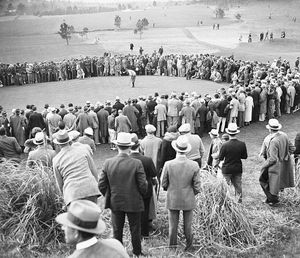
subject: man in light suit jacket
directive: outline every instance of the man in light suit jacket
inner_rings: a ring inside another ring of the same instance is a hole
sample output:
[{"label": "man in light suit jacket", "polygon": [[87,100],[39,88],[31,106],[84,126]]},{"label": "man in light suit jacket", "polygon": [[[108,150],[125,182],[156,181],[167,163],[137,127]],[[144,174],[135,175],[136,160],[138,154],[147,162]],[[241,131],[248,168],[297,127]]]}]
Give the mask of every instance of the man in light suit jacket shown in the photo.
[{"label": "man in light suit jacket", "polygon": [[138,256],[142,254],[141,245],[141,213],[144,209],[143,195],[147,192],[148,186],[145,173],[142,162],[139,160],[129,157],[130,148],[133,144],[131,141],[131,134],[122,132],[120,132],[117,137],[117,139],[112,142],[117,146],[119,154],[115,157],[105,160],[99,182],[99,187],[100,191],[106,198],[105,208],[111,208],[111,215],[114,237],[122,243],[124,222],[125,222],[125,216],[127,216],[129,224],[134,255]]},{"label": "man in light suit jacket", "polygon": [[186,250],[189,250],[192,246],[193,239],[192,230],[193,210],[196,205],[195,196],[200,190],[199,167],[197,162],[187,159],[186,154],[191,150],[191,146],[185,136],[179,136],[177,140],[172,141],[172,146],[175,150],[177,154],[175,159],[166,162],[163,168],[163,174],[162,185],[163,189],[167,191],[167,197],[166,206],[169,211],[169,245],[172,247],[176,247],[177,243],[177,234],[180,210],[183,210],[184,231],[186,239]]},{"label": "man in light suit jacket", "polygon": [[104,221],[100,218],[101,212],[100,208],[93,202],[86,200],[78,200],[71,203],[68,212],[61,214],[56,217],[57,222],[62,225],[62,228],[65,232],[66,244],[76,244],[76,249],[72,255],[68,258],[78,258],[82,257],[95,258],[105,258],[109,257],[120,258],[127,258],[129,257],[121,243],[114,239],[105,239],[97,240],[96,235],[103,233],[106,227]]}]

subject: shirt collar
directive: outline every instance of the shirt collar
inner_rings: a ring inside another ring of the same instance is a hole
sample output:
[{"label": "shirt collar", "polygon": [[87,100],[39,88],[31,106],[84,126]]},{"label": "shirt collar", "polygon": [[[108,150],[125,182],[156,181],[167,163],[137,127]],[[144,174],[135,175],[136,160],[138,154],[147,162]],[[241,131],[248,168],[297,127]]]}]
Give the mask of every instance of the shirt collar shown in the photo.
[{"label": "shirt collar", "polygon": [[83,241],[81,242],[76,244],[76,250],[79,250],[87,248],[97,243],[98,241],[96,237],[93,237],[85,241]]}]

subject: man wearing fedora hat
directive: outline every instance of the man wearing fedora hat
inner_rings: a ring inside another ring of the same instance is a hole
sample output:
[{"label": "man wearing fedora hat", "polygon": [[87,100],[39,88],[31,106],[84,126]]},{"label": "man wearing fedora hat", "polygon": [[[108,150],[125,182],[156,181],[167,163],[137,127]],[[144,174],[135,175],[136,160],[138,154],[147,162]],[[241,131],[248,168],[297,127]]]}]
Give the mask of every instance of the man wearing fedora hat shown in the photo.
[{"label": "man wearing fedora hat", "polygon": [[72,106],[70,107],[68,107],[68,113],[64,116],[63,121],[64,122],[66,127],[68,131],[71,131],[75,129],[76,125],[76,117],[73,112],[74,112],[74,107]]},{"label": "man wearing fedora hat", "polygon": [[211,144],[210,146],[208,158],[207,165],[211,166],[214,171],[217,172],[217,167],[219,164],[219,154],[222,144],[222,142],[220,138],[219,139],[219,134],[217,129],[212,129],[209,133],[209,134],[211,138]]},{"label": "man wearing fedora hat", "polygon": [[203,143],[201,139],[198,135],[194,134],[191,133],[191,128],[190,123],[185,123],[180,126],[179,129],[178,128],[180,134],[185,136],[190,144],[191,144],[191,149],[186,155],[188,159],[198,162],[200,169],[202,165],[202,158],[204,154],[205,151]]},{"label": "man wearing fedora hat", "polygon": [[33,143],[38,146],[37,147],[36,149],[30,152],[29,153],[27,161],[27,166],[31,167],[35,165],[36,164],[40,164],[44,166],[51,167],[52,167],[52,161],[54,157],[56,154],[55,150],[49,149],[47,145],[47,136],[42,132],[37,132],[33,141]]},{"label": "man wearing fedora hat", "polygon": [[93,160],[89,152],[82,150],[84,149],[77,146],[72,146],[71,143],[72,140],[69,136],[67,130],[62,130],[57,133],[56,137],[53,142],[58,146],[60,150],[58,154],[54,157],[53,161],[53,165],[54,173],[59,190],[62,192],[64,200],[66,205],[68,205],[73,201],[81,199],[87,199],[96,203],[97,199],[100,194],[97,183],[99,175]]},{"label": "man wearing fedora hat", "polygon": [[101,209],[94,203],[87,200],[79,200],[72,202],[67,212],[61,214],[56,217],[56,221],[61,224],[65,234],[65,239],[67,244],[76,244],[76,249],[70,257],[75,258],[79,257],[100,258],[114,257],[121,258],[125,258],[129,257],[121,243],[114,239],[105,239],[97,240],[96,236],[104,232],[106,228],[104,221],[101,218]]},{"label": "man wearing fedora hat", "polygon": [[114,237],[122,243],[125,218],[127,215],[131,234],[131,240],[133,248],[133,254],[137,256],[142,255],[141,244],[141,213],[144,209],[143,195],[148,191],[148,185],[144,169],[141,161],[130,157],[130,148],[133,144],[131,140],[131,133],[120,132],[117,137],[118,138],[112,142],[118,147],[118,156],[111,158],[105,160],[99,182],[99,188],[101,192],[105,197],[105,208],[111,208],[111,217]]},{"label": "man wearing fedora hat", "polygon": [[277,119],[270,119],[266,127],[269,131],[270,134],[265,138],[262,146],[260,155],[265,159],[264,163],[261,170],[261,175],[259,179],[262,188],[267,198],[266,201],[269,205],[276,205],[279,201],[278,195],[280,190],[290,187],[294,187],[294,167],[293,162],[291,158],[291,154],[295,151],[295,148],[291,141],[289,141],[288,136],[283,132],[279,130],[283,127],[282,126]]},{"label": "man wearing fedora hat", "polygon": [[130,157],[140,160],[142,162],[144,170],[145,170],[146,178],[148,183],[148,187],[147,192],[143,196],[144,205],[145,209],[141,216],[141,233],[143,237],[148,237],[149,235],[149,223],[148,225],[149,217],[149,210],[150,202],[153,192],[153,187],[152,180],[157,176],[157,172],[154,164],[151,158],[143,155],[139,152],[140,145],[140,141],[135,133],[134,133],[130,135],[132,136],[132,141],[135,145],[131,146],[131,152]]},{"label": "man wearing fedora hat", "polygon": [[222,173],[224,177],[228,184],[232,183],[235,189],[236,195],[240,196],[239,197],[239,202],[243,201],[242,200],[242,171],[243,173],[242,163],[241,159],[247,159],[248,155],[247,156],[247,151],[246,144],[235,137],[240,132],[237,127],[237,123],[229,123],[228,128],[225,129],[227,134],[229,134],[229,141],[224,143],[223,144],[220,150],[219,156],[219,160],[224,162],[222,166]]},{"label": "man wearing fedora hat", "polygon": [[93,152],[94,154],[96,150],[96,146],[95,143],[93,139],[93,134],[94,136],[93,129],[90,127],[89,127],[84,130],[84,135],[80,137],[79,136],[78,142],[84,144],[86,144],[90,146]]},{"label": "man wearing fedora hat", "polygon": [[186,250],[192,247],[193,238],[192,229],[193,209],[196,207],[195,196],[200,190],[199,167],[197,162],[188,159],[186,155],[191,149],[191,145],[185,136],[179,136],[176,140],[172,141],[172,146],[176,152],[176,158],[166,162],[163,168],[163,172],[162,187],[167,193],[166,208],[168,209],[169,223],[169,245],[172,247],[176,247],[177,243],[177,236],[179,217],[180,211],[183,210],[184,232],[186,239]]}]

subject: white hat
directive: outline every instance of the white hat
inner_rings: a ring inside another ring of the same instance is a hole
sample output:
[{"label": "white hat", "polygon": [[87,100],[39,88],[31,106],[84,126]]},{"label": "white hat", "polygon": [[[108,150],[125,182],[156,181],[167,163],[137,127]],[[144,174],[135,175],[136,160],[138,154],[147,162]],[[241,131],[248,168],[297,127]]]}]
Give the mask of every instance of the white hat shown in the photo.
[{"label": "white hat", "polygon": [[219,135],[218,130],[217,129],[213,129],[208,133],[211,135],[215,137],[218,137]]},{"label": "white hat", "polygon": [[179,136],[177,139],[177,140],[172,141],[171,146],[172,144],[173,149],[178,152],[185,153],[189,152],[191,149],[191,144],[189,144],[187,138],[184,136]]},{"label": "white hat", "polygon": [[93,136],[93,129],[90,127],[89,127],[85,129],[84,132],[85,135]]},{"label": "white hat", "polygon": [[152,124],[147,124],[145,127],[146,132],[149,133],[153,133],[157,130],[156,129]]},{"label": "white hat", "polygon": [[229,123],[228,128],[225,129],[227,133],[231,135],[237,134],[241,131],[239,129],[238,131],[237,124],[235,123]]},{"label": "white hat", "polygon": [[129,147],[134,145],[134,144],[131,140],[132,137],[130,133],[121,132],[119,133],[118,134],[117,138],[118,139],[111,141],[115,144],[119,146],[127,146]]},{"label": "white hat", "polygon": [[53,141],[54,143],[59,145],[64,144],[65,144],[71,141],[71,140],[69,136],[67,131],[65,130],[61,130],[56,133],[56,137]]},{"label": "white hat", "polygon": [[76,131],[78,130],[75,130],[68,132],[68,134],[70,138],[72,141],[77,139],[80,135],[80,132]]},{"label": "white hat", "polygon": [[37,145],[40,145],[44,143],[44,138],[45,136],[43,132],[39,132],[37,133],[36,134],[34,140],[33,138],[33,143]]},{"label": "white hat", "polygon": [[181,133],[187,133],[191,131],[191,127],[189,123],[184,123],[186,124],[183,124],[179,127],[178,131]]},{"label": "white hat", "polygon": [[82,231],[94,234],[100,234],[104,232],[106,228],[104,221],[100,218],[101,212],[100,208],[94,203],[90,201],[86,200],[77,200],[70,203],[69,207],[68,212],[61,214],[56,217],[56,221],[60,224]]},{"label": "white hat", "polygon": [[277,119],[270,119],[268,123],[268,125],[266,125],[266,128],[269,129],[276,131],[281,129],[282,127],[282,126]]}]

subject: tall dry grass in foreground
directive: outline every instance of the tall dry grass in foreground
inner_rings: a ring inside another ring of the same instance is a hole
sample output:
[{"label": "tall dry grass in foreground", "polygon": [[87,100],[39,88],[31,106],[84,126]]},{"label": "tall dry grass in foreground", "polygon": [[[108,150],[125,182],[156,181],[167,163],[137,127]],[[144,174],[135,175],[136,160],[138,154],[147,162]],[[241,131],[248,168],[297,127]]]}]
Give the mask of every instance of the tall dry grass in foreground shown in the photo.
[{"label": "tall dry grass in foreground", "polygon": [[26,246],[29,250],[43,251],[47,251],[47,247],[58,245],[62,240],[62,233],[54,219],[61,210],[62,206],[62,200],[57,188],[52,170],[40,166],[30,169],[25,166],[6,161],[0,164],[0,235],[4,238],[6,242],[18,243],[19,247]]},{"label": "tall dry grass in foreground", "polygon": [[[197,197],[197,207],[194,213],[193,231],[194,235],[194,249],[189,252],[183,252],[185,242],[180,220],[178,250],[169,250],[168,245],[168,217],[165,205],[165,193],[162,192],[158,206],[157,233],[142,243],[144,252],[153,257],[165,257],[238,256],[252,256],[261,253],[264,249],[277,245],[283,240],[288,240],[287,232],[291,229],[300,227],[300,216],[299,212],[300,198],[300,175],[298,170],[296,178],[297,187],[288,189],[281,194],[282,204],[279,208],[270,208],[266,205],[248,206],[238,203],[231,187],[228,186],[224,180],[219,179],[207,172],[201,171],[201,190]],[[63,245],[62,232],[54,219],[61,210],[63,203],[55,183],[52,171],[41,167],[30,169],[14,163],[5,162],[0,164],[0,240],[5,244],[13,243],[14,253],[13,257],[27,257],[51,255],[50,257],[64,257],[69,250]],[[101,237],[106,238],[111,236],[110,211],[104,210],[102,216],[107,225],[107,230]],[[132,250],[129,230],[127,222],[124,233],[124,244],[128,251]],[[7,249],[11,252],[11,247],[4,247],[0,244],[0,251]]]}]

